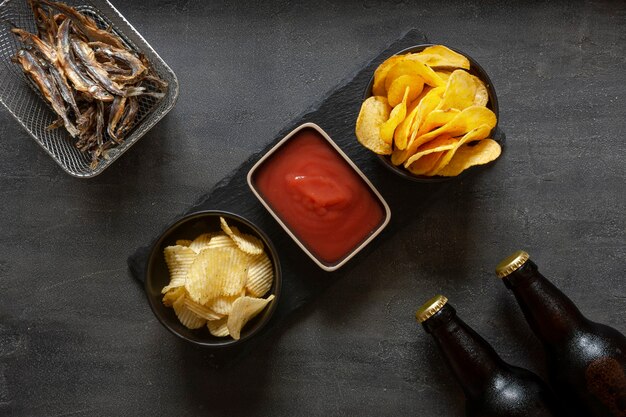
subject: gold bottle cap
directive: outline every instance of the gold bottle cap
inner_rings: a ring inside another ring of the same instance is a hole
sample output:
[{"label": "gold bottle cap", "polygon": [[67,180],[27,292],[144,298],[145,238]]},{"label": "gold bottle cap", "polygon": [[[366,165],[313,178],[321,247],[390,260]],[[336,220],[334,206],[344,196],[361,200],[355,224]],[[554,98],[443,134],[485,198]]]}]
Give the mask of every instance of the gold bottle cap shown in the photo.
[{"label": "gold bottle cap", "polygon": [[496,275],[500,278],[504,278],[522,266],[529,260],[529,255],[526,251],[518,250],[508,257],[504,259],[497,265],[496,270]]},{"label": "gold bottle cap", "polygon": [[422,323],[427,320],[443,308],[448,301],[446,297],[442,295],[437,295],[429,300],[418,309],[416,313],[416,318],[419,323]]}]

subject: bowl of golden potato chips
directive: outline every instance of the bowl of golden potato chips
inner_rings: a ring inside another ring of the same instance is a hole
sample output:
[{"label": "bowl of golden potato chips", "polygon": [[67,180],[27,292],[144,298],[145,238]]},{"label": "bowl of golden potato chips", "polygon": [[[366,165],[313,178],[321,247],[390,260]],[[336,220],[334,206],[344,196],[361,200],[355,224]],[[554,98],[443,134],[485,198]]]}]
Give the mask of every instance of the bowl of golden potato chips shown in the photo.
[{"label": "bowl of golden potato chips", "polygon": [[364,94],[364,99],[356,123],[355,135],[361,144],[378,155],[385,166],[404,178],[420,182],[430,182],[443,181],[457,176],[471,167],[487,164],[498,158],[501,152],[500,143],[492,138],[497,129],[498,105],[495,90],[487,74],[479,64],[465,53],[442,45],[424,44],[405,49],[388,58],[377,67]]},{"label": "bowl of golden potato chips", "polygon": [[252,337],[268,323],[276,307],[281,287],[281,270],[276,250],[265,233],[248,220],[238,215],[223,211],[213,210],[193,213],[172,224],[161,236],[154,245],[149,256],[145,284],[145,288],[149,303],[158,320],[170,331],[183,339],[198,345],[210,347],[225,347],[238,344]]}]

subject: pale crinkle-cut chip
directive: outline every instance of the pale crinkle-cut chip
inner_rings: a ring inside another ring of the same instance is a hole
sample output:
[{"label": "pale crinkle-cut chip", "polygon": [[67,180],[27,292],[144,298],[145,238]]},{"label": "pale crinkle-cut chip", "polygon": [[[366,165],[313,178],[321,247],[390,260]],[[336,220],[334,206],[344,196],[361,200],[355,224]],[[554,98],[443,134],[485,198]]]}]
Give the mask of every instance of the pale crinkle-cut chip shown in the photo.
[{"label": "pale crinkle-cut chip", "polygon": [[233,226],[229,226],[224,218],[220,216],[220,222],[222,230],[234,241],[241,251],[251,255],[257,255],[263,253],[264,246],[262,241],[254,236],[240,232],[237,227]]},{"label": "pale crinkle-cut chip", "polygon": [[274,270],[272,262],[267,255],[264,253],[252,259],[248,271],[248,277],[246,285],[246,289],[253,297],[262,297],[269,291],[272,285],[274,276]]},{"label": "pale crinkle-cut chip", "polygon": [[191,298],[196,302],[200,304],[205,304],[215,297],[222,295],[234,295],[240,293],[246,284],[247,276],[247,270],[249,262],[249,256],[235,248],[212,248],[210,249],[204,249],[196,258],[189,271],[185,286]]},{"label": "pale crinkle-cut chip", "polygon": [[191,243],[189,247],[197,253],[199,253],[204,249],[208,247],[209,243],[213,236],[213,233],[203,233],[194,239]]},{"label": "pale crinkle-cut chip", "polygon": [[176,245],[184,246],[188,247],[191,245],[192,241],[191,240],[183,239],[179,239],[181,240],[176,240]]},{"label": "pale crinkle-cut chip", "polygon": [[236,299],[241,296],[245,295],[245,290],[239,294],[227,296],[219,296],[215,298],[207,303],[207,307],[219,314],[223,315],[227,315],[231,313],[232,306]]},{"label": "pale crinkle-cut chip", "polygon": [[274,295],[270,295],[267,299],[257,298],[244,296],[237,299],[233,304],[231,313],[228,317],[227,324],[228,330],[233,339],[238,340],[240,339],[240,332],[247,322],[253,318],[258,314],[274,299]]},{"label": "pale crinkle-cut chip", "polygon": [[224,337],[229,336],[229,333],[227,325],[227,317],[217,320],[207,321],[207,327],[212,335],[218,337]]},{"label": "pale crinkle-cut chip", "polygon": [[223,317],[224,315],[206,306],[197,303],[190,298],[186,296],[184,302],[186,307],[193,312],[198,316],[206,320],[217,320]]},{"label": "pale crinkle-cut chip", "polygon": [[166,264],[170,273],[170,282],[162,291],[163,294],[167,293],[170,289],[183,286],[188,272],[196,257],[196,253],[188,247],[179,245],[174,246],[169,246],[164,249],[164,255]]},{"label": "pale crinkle-cut chip", "polygon": [[226,234],[221,232],[213,237],[209,243],[208,248],[224,248],[226,247],[237,248],[237,244]]},{"label": "pale crinkle-cut chip", "polygon": [[392,150],[391,143],[386,142],[381,138],[380,126],[388,120],[392,109],[389,105],[386,97],[376,96],[372,96],[365,100],[362,105],[357,119],[355,133],[358,140],[363,146],[377,154],[384,155],[391,154]]},{"label": "pale crinkle-cut chip", "polygon": [[441,170],[437,174],[441,176],[455,176],[472,166],[485,164],[497,159],[501,152],[501,147],[497,142],[491,139],[483,139],[473,146],[468,145],[464,145],[459,148],[449,163]]},{"label": "pale crinkle-cut chip", "polygon": [[205,319],[200,317],[193,312],[186,306],[185,301],[186,296],[181,297],[173,303],[173,308],[177,317],[181,323],[186,327],[190,329],[196,329],[202,327],[206,323]]},{"label": "pale crinkle-cut chip", "polygon": [[186,294],[186,289],[182,286],[168,290],[162,299],[163,304],[168,307],[171,307],[178,299]]}]

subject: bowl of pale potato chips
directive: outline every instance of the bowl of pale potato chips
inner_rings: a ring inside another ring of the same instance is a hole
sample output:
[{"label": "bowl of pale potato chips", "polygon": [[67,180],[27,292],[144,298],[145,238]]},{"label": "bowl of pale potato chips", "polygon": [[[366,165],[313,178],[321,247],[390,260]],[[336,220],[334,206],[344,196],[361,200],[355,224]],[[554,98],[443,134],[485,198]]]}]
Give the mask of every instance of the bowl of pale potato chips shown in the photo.
[{"label": "bowl of pale potato chips", "polygon": [[225,347],[238,344],[254,336],[269,322],[278,302],[281,285],[281,271],[276,251],[266,234],[251,222],[236,214],[216,210],[193,213],[172,224],[161,236],[154,245],[149,256],[145,282],[145,288],[149,303],[158,320],[170,331],[183,339],[196,344],[209,347]]},{"label": "bowl of pale potato chips", "polygon": [[387,168],[406,179],[421,182],[432,182],[443,181],[457,176],[472,167],[485,165],[497,159],[501,152],[501,145],[495,135],[498,118],[498,103],[494,87],[487,74],[477,62],[466,54],[442,45],[424,44],[405,49],[388,58],[377,67],[364,93],[364,99],[356,123],[355,133],[359,142],[377,155]]}]

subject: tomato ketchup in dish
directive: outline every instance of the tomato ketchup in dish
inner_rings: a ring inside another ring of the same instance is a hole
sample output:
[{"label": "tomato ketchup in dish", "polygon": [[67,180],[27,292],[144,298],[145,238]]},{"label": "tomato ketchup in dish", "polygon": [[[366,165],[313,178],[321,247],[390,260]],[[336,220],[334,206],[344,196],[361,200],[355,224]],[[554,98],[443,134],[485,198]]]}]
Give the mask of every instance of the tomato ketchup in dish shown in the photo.
[{"label": "tomato ketchup in dish", "polygon": [[376,236],[388,223],[390,215],[388,206],[368,180],[328,136],[316,124],[306,123],[290,133],[265,155],[249,172],[248,181],[252,190],[271,213],[294,239],[323,269],[331,271],[337,269]]}]

